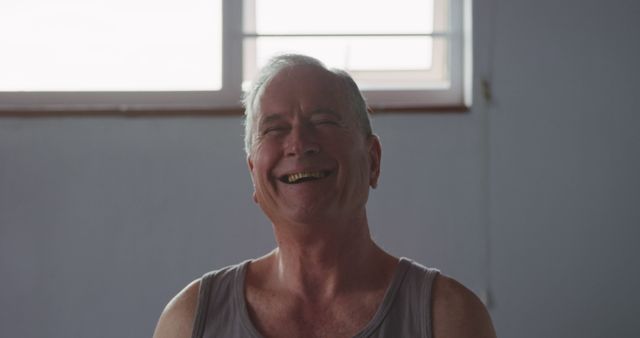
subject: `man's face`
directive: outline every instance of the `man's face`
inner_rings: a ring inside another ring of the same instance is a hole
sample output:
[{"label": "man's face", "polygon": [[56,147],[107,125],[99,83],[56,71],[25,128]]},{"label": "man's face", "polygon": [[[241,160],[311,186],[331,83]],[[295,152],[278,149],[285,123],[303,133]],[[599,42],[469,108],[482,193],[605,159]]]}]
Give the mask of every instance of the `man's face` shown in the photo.
[{"label": "man's face", "polygon": [[281,71],[266,87],[260,103],[260,112],[255,122],[253,147],[248,158],[248,163],[255,189],[254,198],[273,223],[286,222],[310,223],[328,222],[363,216],[370,186],[375,186],[378,176],[381,150],[377,137],[364,135],[348,103],[344,89],[334,75],[326,71],[308,66],[298,66]]}]

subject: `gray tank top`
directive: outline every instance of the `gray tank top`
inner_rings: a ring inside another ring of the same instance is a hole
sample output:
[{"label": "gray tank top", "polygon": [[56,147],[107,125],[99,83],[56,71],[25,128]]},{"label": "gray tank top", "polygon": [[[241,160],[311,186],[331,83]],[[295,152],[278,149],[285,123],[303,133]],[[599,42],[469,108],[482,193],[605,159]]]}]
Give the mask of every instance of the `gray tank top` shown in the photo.
[{"label": "gray tank top", "polygon": [[[371,320],[355,337],[432,337],[431,308],[431,291],[433,282],[439,271],[435,269],[427,268],[407,258],[401,258],[382,302]],[[220,337],[231,338],[262,337],[250,320],[244,296],[244,281],[246,268],[251,261],[250,260],[205,274],[201,280],[198,302],[192,337],[197,338],[207,338]]]}]

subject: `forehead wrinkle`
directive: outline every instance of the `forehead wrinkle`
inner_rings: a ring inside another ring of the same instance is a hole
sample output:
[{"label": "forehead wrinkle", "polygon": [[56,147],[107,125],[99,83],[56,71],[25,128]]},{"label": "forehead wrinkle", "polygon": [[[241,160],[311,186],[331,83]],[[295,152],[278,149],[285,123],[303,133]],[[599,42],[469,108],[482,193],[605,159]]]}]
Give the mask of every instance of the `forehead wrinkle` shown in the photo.
[{"label": "forehead wrinkle", "polygon": [[311,114],[328,114],[337,115],[339,114],[332,109],[330,108],[321,107],[317,107],[319,108],[313,108],[315,109],[311,110]]},{"label": "forehead wrinkle", "polygon": [[337,112],[334,110],[330,108],[315,108],[317,109],[313,109],[310,113],[311,116],[325,114],[330,115],[339,119],[342,120],[342,116]]},{"label": "forehead wrinkle", "polygon": [[[268,113],[265,115],[261,114],[258,120],[258,124],[263,125],[272,123],[284,120],[287,118],[285,113]],[[318,115],[324,115],[322,114],[330,115],[339,119],[342,120],[342,116],[338,113],[332,109],[328,108],[318,108],[311,110],[308,114],[308,117],[312,117]],[[299,110],[304,114],[302,115],[307,115],[302,109]]]}]

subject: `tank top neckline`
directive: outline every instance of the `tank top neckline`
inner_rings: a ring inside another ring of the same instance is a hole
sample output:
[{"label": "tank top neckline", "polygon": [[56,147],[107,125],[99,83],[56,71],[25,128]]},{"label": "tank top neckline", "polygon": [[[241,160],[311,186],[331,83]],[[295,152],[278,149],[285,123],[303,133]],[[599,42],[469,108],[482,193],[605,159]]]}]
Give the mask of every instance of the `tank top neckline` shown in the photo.
[{"label": "tank top neckline", "polygon": [[[395,298],[395,296],[411,264],[412,260],[405,257],[401,257],[396,267],[391,281],[385,292],[383,298],[374,315],[371,319],[353,338],[365,337],[375,330],[382,322],[389,310]],[[244,293],[244,286],[247,267],[253,260],[249,259],[240,263],[238,268],[235,272],[234,279],[233,295],[232,296],[233,300],[236,304],[235,308],[239,311],[238,316],[242,323],[254,338],[263,338],[254,325],[249,316]]]}]

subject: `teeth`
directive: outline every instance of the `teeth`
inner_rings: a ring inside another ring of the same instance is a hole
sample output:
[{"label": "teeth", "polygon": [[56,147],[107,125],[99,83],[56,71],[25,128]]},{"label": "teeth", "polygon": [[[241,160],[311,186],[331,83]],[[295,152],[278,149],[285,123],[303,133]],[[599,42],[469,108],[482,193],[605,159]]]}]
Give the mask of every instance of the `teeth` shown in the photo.
[{"label": "teeth", "polygon": [[301,179],[310,177],[315,178],[321,178],[325,177],[325,173],[320,171],[316,171],[318,172],[304,172],[293,174],[287,175],[287,179],[288,183],[293,183]]}]

